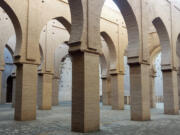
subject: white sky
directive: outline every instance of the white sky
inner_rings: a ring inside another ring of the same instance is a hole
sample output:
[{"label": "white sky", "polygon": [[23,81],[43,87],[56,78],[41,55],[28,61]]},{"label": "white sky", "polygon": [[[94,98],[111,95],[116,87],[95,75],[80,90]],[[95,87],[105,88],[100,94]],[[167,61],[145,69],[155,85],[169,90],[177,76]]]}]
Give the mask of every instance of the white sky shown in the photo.
[{"label": "white sky", "polygon": [[114,0],[106,0],[105,3],[105,5],[115,10],[119,11],[119,9],[113,1]]}]

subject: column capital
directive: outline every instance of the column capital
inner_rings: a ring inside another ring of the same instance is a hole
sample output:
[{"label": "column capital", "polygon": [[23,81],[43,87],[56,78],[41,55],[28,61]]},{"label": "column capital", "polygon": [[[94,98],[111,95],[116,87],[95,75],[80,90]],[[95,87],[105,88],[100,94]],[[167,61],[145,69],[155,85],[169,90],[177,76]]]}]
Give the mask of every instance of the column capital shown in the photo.
[{"label": "column capital", "polygon": [[156,74],[150,74],[150,77],[154,78],[157,77]]},{"label": "column capital", "polygon": [[119,71],[116,69],[110,69],[109,72],[110,75],[125,75],[125,72],[123,71]]},{"label": "column capital", "polygon": [[60,77],[55,75],[54,74],[53,79],[58,79],[56,80],[60,79]]},{"label": "column capital", "polygon": [[12,73],[12,77],[15,78],[16,78],[16,73],[14,73],[16,72]]},{"label": "column capital", "polygon": [[0,71],[4,71],[5,69],[5,67],[4,69],[5,65],[0,65]]},{"label": "column capital", "polygon": [[147,61],[140,61],[138,56],[136,57],[132,57],[128,58],[128,63],[130,66],[133,65],[141,65],[141,64],[145,65],[149,65],[151,64]]},{"label": "column capital", "polygon": [[54,75],[54,73],[50,72],[41,72],[42,71],[38,72],[39,75],[43,75],[46,74],[50,75]]},{"label": "column capital", "polygon": [[179,70],[175,67],[174,67],[170,64],[164,65],[166,64],[162,65],[161,66],[161,70],[164,72],[173,71],[177,71]]},{"label": "column capital", "polygon": [[32,61],[28,60],[30,61],[25,60],[21,60],[21,61],[16,59],[16,57],[14,57],[14,63],[15,65],[28,64],[35,65],[39,65],[41,64],[35,61]]},{"label": "column capital", "polygon": [[103,75],[102,74],[101,79],[105,79],[103,80],[107,79],[107,75]]},{"label": "column capital", "polygon": [[74,53],[85,52],[91,53],[99,55],[101,55],[101,52],[98,50],[94,49],[82,48],[81,45],[81,41],[77,41],[79,42],[68,43],[69,47],[70,45],[69,52],[69,53],[73,55]]},{"label": "column capital", "polygon": [[118,73],[117,69],[110,69],[109,72],[110,75],[117,75]]}]

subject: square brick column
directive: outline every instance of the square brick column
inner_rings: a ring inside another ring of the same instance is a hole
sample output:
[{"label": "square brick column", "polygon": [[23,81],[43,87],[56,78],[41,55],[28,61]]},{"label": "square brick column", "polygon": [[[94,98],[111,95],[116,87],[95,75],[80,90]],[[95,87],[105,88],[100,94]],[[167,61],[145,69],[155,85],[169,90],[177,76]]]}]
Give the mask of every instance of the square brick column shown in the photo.
[{"label": "square brick column", "polygon": [[130,96],[124,96],[124,102],[126,105],[130,105]]},{"label": "square brick column", "polygon": [[52,104],[52,79],[53,75],[51,74],[45,73],[41,73],[43,74],[39,74],[38,81],[38,99],[39,97],[38,102],[39,102],[38,104],[38,108],[41,110],[51,110]]},{"label": "square brick column", "polygon": [[149,81],[150,85],[150,106],[151,108],[155,108],[156,107],[155,94],[154,83],[155,79],[154,81],[155,75],[152,75],[150,72],[150,83]]},{"label": "square brick column", "polygon": [[59,77],[54,77],[53,80],[53,85],[52,89],[53,87],[52,92],[52,105],[55,106],[59,105]]},{"label": "square brick column", "polygon": [[16,106],[15,105],[15,96],[16,84],[16,76],[13,76],[13,88],[12,93],[13,91],[12,100],[12,107]]},{"label": "square brick column", "polygon": [[102,91],[103,95],[102,93],[102,99],[103,105],[111,105],[111,100],[110,102],[111,98],[111,90],[110,92],[109,82],[107,78],[105,77],[106,78],[102,78]]},{"label": "square brick column", "polygon": [[178,80],[177,75],[177,71],[171,70],[171,69],[169,70],[162,70],[163,74],[163,86],[164,102],[164,113],[167,114],[171,115],[175,115],[179,114],[179,104],[178,89],[177,78]]},{"label": "square brick column", "polygon": [[112,97],[112,109],[115,110],[123,110],[124,108],[124,76],[123,74],[119,74],[115,73],[116,74],[111,74],[111,81]]},{"label": "square brick column", "polygon": [[141,64],[137,63],[138,64],[130,64],[130,86],[131,104],[131,120],[139,121],[143,121],[150,120],[150,107],[149,84],[149,65],[145,64]]},{"label": "square brick column", "polygon": [[17,65],[16,80],[16,86],[15,103],[15,120],[22,121],[35,120],[36,118],[36,105],[37,79],[37,65],[27,64],[19,64]]},{"label": "square brick column", "polygon": [[95,131],[99,130],[100,124],[100,113],[99,100],[100,102],[99,93],[99,56],[100,55],[89,52],[85,52],[77,51],[76,52],[72,52],[72,99],[72,131],[79,132],[86,132]]},{"label": "square brick column", "polygon": [[178,70],[177,75],[177,79],[178,77],[177,81],[178,85],[178,89],[179,101],[179,110],[180,108],[180,70]]},{"label": "square brick column", "polygon": [[3,71],[0,70],[0,105],[2,102],[2,77]]},{"label": "square brick column", "polygon": [[108,93],[109,101],[109,105],[112,105],[112,95],[111,82],[111,78],[109,76],[107,79],[107,83]]}]

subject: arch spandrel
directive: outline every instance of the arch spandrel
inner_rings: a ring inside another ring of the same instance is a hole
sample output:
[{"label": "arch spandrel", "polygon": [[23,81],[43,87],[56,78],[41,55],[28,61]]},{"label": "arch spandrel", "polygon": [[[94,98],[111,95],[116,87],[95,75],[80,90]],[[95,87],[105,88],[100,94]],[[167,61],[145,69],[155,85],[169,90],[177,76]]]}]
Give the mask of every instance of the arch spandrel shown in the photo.
[{"label": "arch spandrel", "polygon": [[[37,34],[38,40],[42,38],[41,33],[43,28],[44,30],[44,26],[46,26],[49,21],[55,20],[62,24],[70,34],[71,30],[71,16],[69,6],[67,2],[65,0],[64,2],[56,0],[46,0],[43,4],[40,0],[39,3],[39,5],[41,10],[39,11],[40,13],[39,19],[38,20],[37,29],[38,36]],[[58,42],[56,45],[52,45],[56,48],[62,41],[60,39],[59,43],[57,40],[56,40],[52,42]],[[54,38],[57,38],[58,34],[54,34]],[[42,47],[45,43],[41,43]],[[47,58],[51,58],[50,59],[54,56],[51,56]],[[49,70],[51,70],[49,66],[48,69]],[[52,49],[52,46],[51,47],[50,49]],[[55,49],[51,50],[54,51],[54,50]],[[66,41],[68,41],[67,39]],[[53,61],[52,59],[51,61]],[[39,54],[39,51],[38,52]]]},{"label": "arch spandrel", "polygon": [[[17,59],[21,58],[21,61],[28,60],[32,62],[38,63],[40,62],[38,62],[40,58],[38,56],[39,51],[38,47],[39,41],[39,34],[41,31],[43,27],[47,22],[48,21],[59,16],[59,13],[63,14],[62,17],[67,18],[69,23],[70,21],[70,12],[68,7],[68,3],[66,8],[62,8],[62,4],[59,4],[60,1],[54,0],[47,0],[43,2],[41,1],[27,1],[15,0],[17,1],[2,0],[0,5],[6,5],[5,8],[5,12],[7,9],[7,12],[10,17],[13,21],[12,21],[16,29],[17,41],[17,43],[15,55]],[[19,22],[14,21],[16,18]],[[11,10],[9,10],[9,7],[11,7]],[[29,30],[27,32],[27,26]],[[32,54],[32,51],[34,55],[30,55]],[[28,20],[28,25],[27,22],[27,18]],[[30,12],[28,12],[28,8]],[[66,22],[63,23],[67,24]],[[13,13],[11,11],[12,9]],[[17,35],[22,35],[20,36]]]},{"label": "arch spandrel", "polygon": [[54,54],[56,49],[58,48],[59,44],[63,43],[64,42],[69,40],[69,34],[71,27],[71,26],[70,22],[63,17],[57,17],[49,21],[48,21],[41,31],[40,38],[40,43],[44,51],[45,51],[46,57],[44,57],[44,62],[42,66],[43,67],[45,67],[45,71],[52,72],[54,72]]},{"label": "arch spandrel", "polygon": [[42,29],[47,23],[48,22],[53,19],[56,19],[64,25],[67,29],[69,31],[71,30],[71,26],[68,25],[71,24],[71,15],[68,3],[65,2],[63,5],[62,2],[57,0],[46,0],[43,4],[40,0],[39,3],[41,11],[40,9],[39,13],[40,12],[39,20],[37,26],[38,24],[38,33],[40,33]]}]

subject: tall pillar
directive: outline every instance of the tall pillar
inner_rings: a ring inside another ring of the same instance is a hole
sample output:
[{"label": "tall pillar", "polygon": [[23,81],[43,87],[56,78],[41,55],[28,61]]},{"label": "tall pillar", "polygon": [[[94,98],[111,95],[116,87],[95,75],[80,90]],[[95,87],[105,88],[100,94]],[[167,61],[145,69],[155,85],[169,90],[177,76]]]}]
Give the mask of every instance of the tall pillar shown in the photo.
[{"label": "tall pillar", "polygon": [[112,105],[112,93],[111,84],[111,80],[110,75],[107,79],[107,85],[108,91],[109,105]]},{"label": "tall pillar", "polygon": [[112,97],[112,109],[115,110],[123,110],[124,108],[124,74],[116,73],[111,73],[111,81]]},{"label": "tall pillar", "polygon": [[180,108],[180,70],[178,70],[177,75],[177,79],[178,77],[177,82],[178,80],[177,84],[178,82],[178,89],[179,101],[179,110]]},{"label": "tall pillar", "polygon": [[3,72],[4,71],[0,70],[0,105],[2,102],[2,76]]},{"label": "tall pillar", "polygon": [[21,121],[34,120],[36,119],[36,100],[37,82],[37,65],[29,64],[17,64],[16,81],[16,86],[15,103],[15,120]]},{"label": "tall pillar", "polygon": [[151,108],[155,108],[156,104],[155,101],[156,103],[155,98],[155,88],[154,90],[155,87],[154,86],[155,76],[156,78],[155,73],[154,74],[151,68],[150,75],[150,82],[149,80],[150,86],[150,106]]},{"label": "tall pillar", "polygon": [[38,107],[40,110],[51,110],[52,104],[52,80],[53,74],[45,73],[40,73],[38,79],[39,79],[38,82],[39,99],[37,100],[39,100]]},{"label": "tall pillar", "polygon": [[149,89],[149,65],[147,64],[142,64],[136,63],[134,64],[130,64],[130,87],[131,105],[131,119],[137,121],[143,121],[150,120],[150,106]]},{"label": "tall pillar", "polygon": [[53,80],[53,84],[52,89],[53,87],[52,92],[52,105],[54,106],[59,105],[59,79],[60,81],[59,77],[54,76]]},{"label": "tall pillar", "polygon": [[109,82],[107,77],[102,77],[102,92],[103,90],[102,99],[103,105],[111,105],[111,93],[109,85]]},{"label": "tall pillar", "polygon": [[72,131],[79,132],[86,132],[95,131],[99,130],[100,124],[100,120],[99,93],[99,55],[91,52],[81,51],[77,51],[75,52],[71,52],[72,58],[72,122],[71,127],[72,125]]},{"label": "tall pillar", "polygon": [[167,114],[171,115],[175,115],[179,114],[179,104],[178,89],[177,78],[178,80],[177,75],[177,71],[170,69],[166,70],[168,69],[162,69],[163,75],[163,86],[164,102],[164,113]]},{"label": "tall pillar", "polygon": [[13,93],[12,98],[12,107],[16,106],[15,105],[15,97],[16,83],[16,77],[17,76],[13,75],[13,86],[12,93],[13,91],[12,95]]}]

